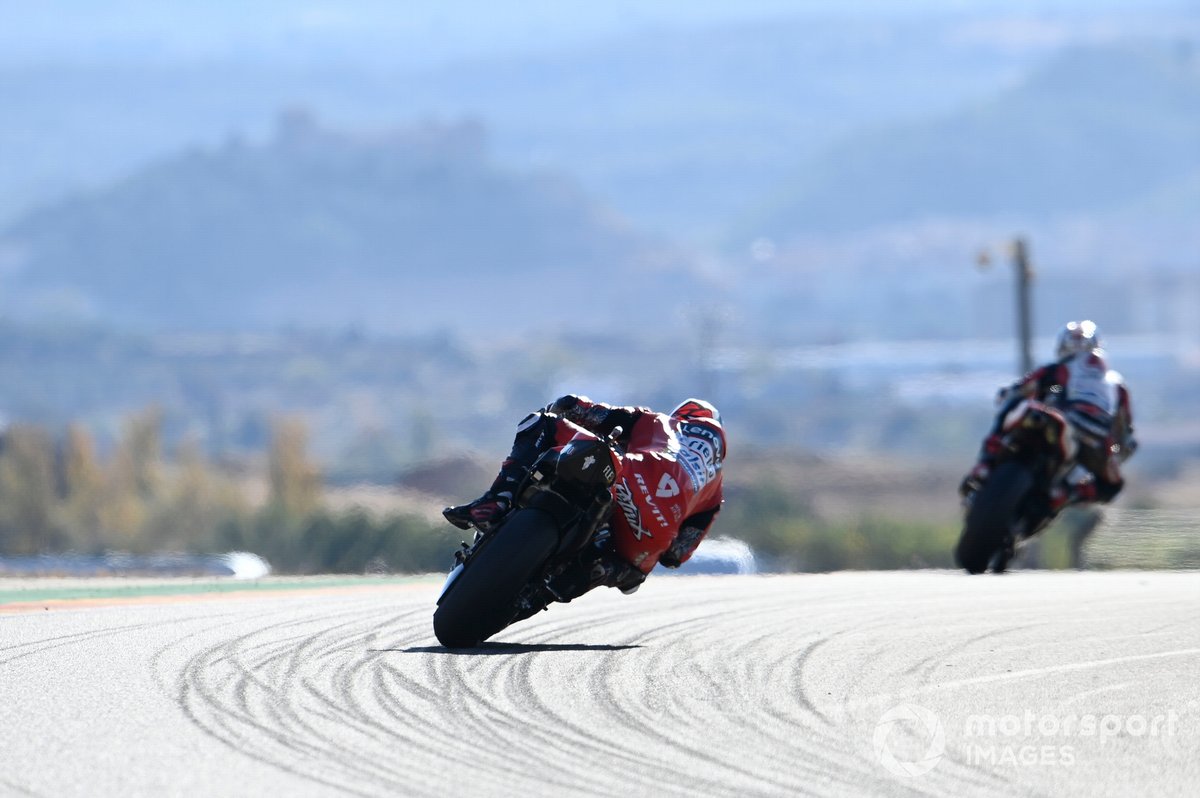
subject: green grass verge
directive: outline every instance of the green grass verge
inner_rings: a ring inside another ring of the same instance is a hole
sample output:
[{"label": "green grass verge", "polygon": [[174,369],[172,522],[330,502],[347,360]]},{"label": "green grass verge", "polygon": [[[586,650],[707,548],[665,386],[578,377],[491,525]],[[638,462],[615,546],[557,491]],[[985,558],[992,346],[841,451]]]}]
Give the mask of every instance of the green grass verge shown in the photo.
[{"label": "green grass verge", "polygon": [[251,592],[277,592],[359,586],[404,584],[433,580],[429,576],[367,577],[332,576],[301,578],[266,578],[258,580],[196,580],[131,582],[127,584],[113,584],[107,580],[89,584],[87,579],[74,580],[68,585],[40,586],[35,583],[26,587],[6,588],[0,583],[0,607],[6,604],[30,602],[158,596],[190,595],[208,593]]}]

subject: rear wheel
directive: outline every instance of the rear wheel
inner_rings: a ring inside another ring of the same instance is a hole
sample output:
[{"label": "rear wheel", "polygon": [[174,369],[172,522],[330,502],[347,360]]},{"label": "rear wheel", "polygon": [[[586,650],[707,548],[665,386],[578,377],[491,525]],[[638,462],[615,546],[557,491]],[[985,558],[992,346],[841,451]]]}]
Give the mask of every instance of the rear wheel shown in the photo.
[{"label": "rear wheel", "polygon": [[444,646],[452,648],[474,647],[512,622],[516,614],[516,600],[521,591],[543,566],[556,549],[558,542],[557,526],[548,514],[535,508],[518,511],[482,545],[443,596],[433,618],[435,636]]},{"label": "rear wheel", "polygon": [[969,573],[976,574],[986,571],[993,558],[1000,553],[1001,571],[1007,562],[1004,552],[1022,500],[1034,484],[1033,474],[1027,466],[1017,461],[1008,461],[999,465],[973,498],[955,554],[956,562]]}]

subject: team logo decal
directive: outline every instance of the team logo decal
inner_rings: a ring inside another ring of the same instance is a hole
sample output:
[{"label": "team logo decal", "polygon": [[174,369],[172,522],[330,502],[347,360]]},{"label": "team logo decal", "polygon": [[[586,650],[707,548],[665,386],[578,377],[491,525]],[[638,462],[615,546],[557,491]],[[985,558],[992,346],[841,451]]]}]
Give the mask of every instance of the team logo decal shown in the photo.
[{"label": "team logo decal", "polygon": [[712,430],[704,426],[693,424],[683,424],[680,428],[680,432],[684,437],[694,439],[699,438],[708,441],[714,451],[719,450],[721,446],[720,440],[717,434]]},{"label": "team logo decal", "polygon": [[711,430],[703,426],[692,424],[683,424],[680,428],[680,439],[681,447],[676,453],[677,460],[683,467],[695,491],[699,492],[707,483],[715,478],[720,466],[717,458],[721,447],[719,437]]},{"label": "team logo decal", "polygon": [[635,473],[635,477],[642,494],[645,498],[645,503],[655,519],[663,529],[669,528],[669,525],[664,515],[654,501],[649,488],[641,473]]},{"label": "team logo decal", "polygon": [[677,461],[682,465],[692,484],[695,492],[699,492],[706,484],[716,476],[716,469],[714,463],[713,451],[706,442],[692,439],[677,454]]},{"label": "team logo decal", "polygon": [[680,491],[678,484],[669,474],[663,474],[659,482],[655,496],[661,498],[669,498],[679,495]]},{"label": "team logo decal", "polygon": [[649,531],[643,527],[640,514],[626,480],[622,479],[615,487],[615,495],[617,502],[632,530],[636,540],[640,541],[645,537],[652,537]]}]

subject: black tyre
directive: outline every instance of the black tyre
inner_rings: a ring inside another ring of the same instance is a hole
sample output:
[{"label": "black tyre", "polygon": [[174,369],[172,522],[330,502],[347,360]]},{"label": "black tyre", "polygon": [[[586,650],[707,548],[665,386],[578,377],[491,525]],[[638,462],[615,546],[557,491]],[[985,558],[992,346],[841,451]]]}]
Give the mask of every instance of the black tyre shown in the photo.
[{"label": "black tyre", "polygon": [[970,574],[984,573],[997,554],[1002,554],[998,562],[1008,563],[1003,554],[1007,538],[1017,519],[1017,513],[1022,501],[1034,483],[1034,476],[1027,466],[1017,461],[1008,461],[998,466],[973,498],[955,554],[956,563]]},{"label": "black tyre", "polygon": [[511,623],[516,614],[516,600],[520,592],[544,565],[558,545],[558,534],[556,524],[547,513],[536,509],[525,509],[517,512],[482,546],[442,598],[433,618],[434,633],[439,641],[448,648],[467,648],[476,646]]}]

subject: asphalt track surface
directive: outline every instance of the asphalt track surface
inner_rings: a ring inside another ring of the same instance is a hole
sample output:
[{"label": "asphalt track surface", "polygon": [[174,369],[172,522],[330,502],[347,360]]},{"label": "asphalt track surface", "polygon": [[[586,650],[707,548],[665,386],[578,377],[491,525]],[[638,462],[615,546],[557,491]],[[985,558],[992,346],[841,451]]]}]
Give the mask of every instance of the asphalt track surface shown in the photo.
[{"label": "asphalt track surface", "polygon": [[1200,782],[1200,573],[1021,573],[977,578],[943,571],[764,577],[654,577],[632,598],[605,590],[501,632],[493,643],[469,652],[447,652],[431,635],[431,610],[440,583],[432,579],[317,592],[151,597],[142,602],[61,605],[0,614],[0,795],[91,795],[716,796],[773,795],[1197,795]]}]

